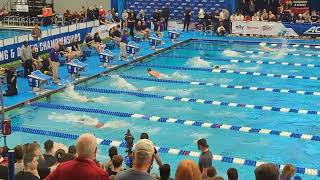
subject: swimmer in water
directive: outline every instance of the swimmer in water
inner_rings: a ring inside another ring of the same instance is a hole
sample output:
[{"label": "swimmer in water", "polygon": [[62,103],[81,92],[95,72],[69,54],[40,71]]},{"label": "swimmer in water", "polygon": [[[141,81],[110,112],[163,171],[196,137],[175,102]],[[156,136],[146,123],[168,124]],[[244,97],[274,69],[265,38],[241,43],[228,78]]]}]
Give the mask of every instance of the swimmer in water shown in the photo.
[{"label": "swimmer in water", "polygon": [[[91,121],[90,120],[85,118],[80,118],[79,121],[80,123],[87,124],[87,122]],[[95,125],[96,128],[100,128],[104,126],[104,124],[100,122],[97,122]]]},{"label": "swimmer in water", "polygon": [[149,75],[155,78],[159,79],[163,78],[168,77],[167,75],[159,73],[160,72],[155,71],[150,68],[148,68],[147,71]]},{"label": "swimmer in water", "polygon": [[268,47],[266,46],[261,46],[261,49],[267,51],[271,52],[275,52],[276,50]]}]

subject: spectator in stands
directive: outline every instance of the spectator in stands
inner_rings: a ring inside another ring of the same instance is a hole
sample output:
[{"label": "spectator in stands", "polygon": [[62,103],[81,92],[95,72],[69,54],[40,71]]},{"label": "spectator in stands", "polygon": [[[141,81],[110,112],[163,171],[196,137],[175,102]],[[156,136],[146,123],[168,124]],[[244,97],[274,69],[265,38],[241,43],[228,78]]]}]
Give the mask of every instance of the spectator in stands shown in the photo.
[{"label": "spectator in stands", "polygon": [[237,21],[237,19],[238,13],[235,13],[231,15],[230,18],[231,21]]},{"label": "spectator in stands", "polygon": [[269,163],[270,164],[263,164],[259,166],[255,169],[255,172],[256,180],[279,180],[279,171],[277,167],[273,164]]},{"label": "spectator in stands", "polygon": [[305,21],[306,22],[310,22],[310,17],[309,10],[303,13],[303,17]]},{"label": "spectator in stands", "polygon": [[296,23],[296,17],[294,13],[294,12],[291,11],[290,13],[289,20],[290,23]]},{"label": "spectator in stands", "polygon": [[103,163],[100,165],[103,169],[107,170],[111,170],[113,167],[112,160],[115,155],[118,155],[118,152],[116,147],[115,146],[111,146],[113,147],[110,147],[108,153],[110,160],[105,163]]},{"label": "spectator in stands", "polygon": [[107,25],[108,23],[105,16],[101,17],[99,19],[99,23],[100,27],[102,25]]},{"label": "spectator in stands", "polygon": [[258,13],[254,13],[254,15],[252,17],[252,21],[260,21],[260,15],[259,17]]},{"label": "spectator in stands", "polygon": [[253,16],[253,15],[256,11],[255,0],[250,0],[248,7],[249,9],[249,15],[252,16]]},{"label": "spectator in stands", "polygon": [[60,65],[59,58],[59,54],[60,56],[58,49],[59,51],[59,47],[58,43],[54,43],[49,55],[49,59],[52,70],[53,76],[53,83],[58,84],[59,84],[58,73],[59,63]]},{"label": "spectator in stands", "polygon": [[224,36],[226,32],[226,30],[222,22],[220,22],[220,25],[217,29],[217,35],[220,36]]},{"label": "spectator in stands", "polygon": [[99,9],[97,5],[95,3],[93,10],[94,19],[98,20],[99,18]]},{"label": "spectator in stands", "polygon": [[34,40],[39,40],[41,38],[42,34],[42,32],[39,27],[38,24],[35,24],[35,26],[32,30],[31,32],[31,36],[32,36]]},{"label": "spectator in stands", "polygon": [[95,17],[94,16],[93,12],[90,7],[88,7],[86,12],[87,16],[87,20],[90,21],[94,20]]},{"label": "spectator in stands", "polygon": [[297,19],[296,22],[297,23],[304,23],[305,21],[305,19],[304,19],[302,14],[299,14]]},{"label": "spectator in stands", "polygon": [[252,16],[251,16],[248,14],[246,14],[244,18],[244,21],[252,21]]},{"label": "spectator in stands", "polygon": [[113,22],[118,23],[120,23],[120,19],[118,15],[118,13],[113,12],[112,15]]},{"label": "spectator in stands", "polygon": [[203,32],[205,29],[205,24],[204,20],[205,16],[205,12],[201,7],[198,13],[198,21],[200,25],[202,25]]},{"label": "spectator in stands", "polygon": [[159,172],[160,176],[159,180],[172,180],[174,179],[170,178],[170,166],[169,164],[165,164],[159,167]]},{"label": "spectator in stands", "polygon": [[141,21],[141,22],[145,21],[145,13],[143,9],[141,9],[138,14],[137,17],[137,21]]},{"label": "spectator in stands", "polygon": [[309,22],[310,21],[312,23],[318,23],[319,21],[319,15],[315,12],[317,11],[312,11],[310,18]]},{"label": "spectator in stands", "polygon": [[25,42],[24,40],[23,45],[20,50],[20,55],[22,60],[22,64],[24,68],[24,76],[26,79],[28,75],[33,71],[32,62],[32,52],[31,48],[26,40]]},{"label": "spectator in stands", "polygon": [[269,11],[268,15],[269,21],[270,22],[275,22],[276,20],[276,16],[271,12],[273,11]]},{"label": "spectator in stands", "polygon": [[5,70],[6,75],[7,87],[7,88],[6,92],[2,95],[6,96],[13,96],[18,94],[16,83],[17,83],[17,75],[15,67],[11,67]]},{"label": "spectator in stands", "polygon": [[212,167],[212,159],[213,157],[211,151],[209,149],[209,145],[207,143],[206,139],[202,138],[197,141],[198,148],[201,152],[201,154],[199,158],[199,162],[198,162],[200,170],[202,174],[202,178],[204,179],[205,177],[206,179],[207,173],[208,168]]},{"label": "spectator in stands", "polygon": [[201,173],[198,167],[197,166],[194,161],[190,160],[182,160],[179,164],[176,170],[175,180],[202,180]]},{"label": "spectator in stands", "polygon": [[68,147],[68,153],[74,156],[75,158],[78,157],[77,151],[76,150],[76,146],[74,145],[72,145]]},{"label": "spectator in stands", "polygon": [[65,21],[65,23],[70,24],[72,19],[72,15],[70,11],[71,10],[65,10],[67,11],[63,14]]},{"label": "spectator in stands", "polygon": [[216,30],[219,24],[220,15],[219,10],[215,10],[213,14],[212,20],[213,22],[214,28],[214,32]]},{"label": "spectator in stands", "polygon": [[130,31],[130,34],[133,38],[134,36],[134,31],[135,23],[135,19],[134,15],[132,11],[131,11],[129,12],[128,13],[128,20],[127,18],[128,23],[128,27]]},{"label": "spectator in stands", "polygon": [[244,21],[244,16],[241,12],[239,13],[238,13],[237,17],[236,15],[236,20],[239,21]]},{"label": "spectator in stands", "polygon": [[261,17],[261,21],[269,21],[269,14],[268,14],[266,9],[263,9],[263,11]]},{"label": "spectator in stands", "polygon": [[128,18],[128,14],[127,10],[124,10],[122,14],[122,29],[126,29],[127,27],[127,22],[128,24],[127,20]]},{"label": "spectator in stands", "polygon": [[118,175],[116,174],[123,170],[121,167],[122,167],[123,157],[119,155],[115,155],[114,157],[113,155],[112,162],[112,168],[107,170],[107,171],[109,174],[110,175]]},{"label": "spectator in stands", "polygon": [[295,168],[292,164],[288,164],[283,168],[280,178],[280,180],[291,180],[292,176],[293,178],[295,174]]},{"label": "spectator in stands", "polygon": [[228,178],[228,180],[238,180],[238,173],[237,169],[233,168],[229,168],[227,172]]},{"label": "spectator in stands", "polygon": [[189,27],[191,20],[191,12],[189,8],[187,7],[184,13],[184,24],[183,31],[189,31]]},{"label": "spectator in stands", "polygon": [[24,167],[23,171],[21,171],[15,175],[15,179],[18,180],[40,180],[40,177],[38,173],[37,168],[38,164],[37,157],[35,154],[31,153],[28,153],[23,156],[23,161]]},{"label": "spectator in stands", "polygon": [[82,6],[80,11],[80,15],[81,15],[83,19],[86,19],[86,10],[84,6]]},{"label": "spectator in stands", "polygon": [[159,11],[157,10],[159,9],[155,9],[154,13],[153,14],[153,19],[154,31],[155,33],[158,29],[157,30],[158,26],[157,25],[158,23],[161,19],[161,15]]},{"label": "spectator in stands", "polygon": [[50,168],[52,166],[56,163],[56,157],[55,159],[53,150],[54,142],[51,140],[47,140],[44,144],[45,154],[43,154],[44,160]]},{"label": "spectator in stands", "polygon": [[168,23],[170,15],[170,9],[168,5],[169,4],[164,4],[166,5],[162,7],[162,16],[164,19],[164,30],[168,30]]},{"label": "spectator in stands", "polygon": [[148,172],[148,170],[151,166],[154,154],[154,147],[153,142],[147,139],[140,139],[135,146],[134,157],[133,168],[120,172],[116,175],[116,180],[154,180],[154,179]]},{"label": "spectator in stands", "polygon": [[62,149],[58,149],[55,153],[56,163],[55,165],[50,167],[51,172],[53,172],[61,163],[73,160],[74,158],[75,160],[75,156],[71,154],[67,153],[64,153],[66,152]]},{"label": "spectator in stands", "polygon": [[[160,156],[157,151],[155,147],[154,150],[154,154],[152,158],[152,162],[150,167],[149,168],[148,172],[149,174],[151,170],[153,165],[153,160],[155,159],[159,167],[163,166],[162,165],[162,162]],[[148,139],[149,141],[149,135],[146,133],[141,133],[140,137],[141,141],[143,139]]]},{"label": "spectator in stands", "polygon": [[38,172],[41,179],[44,179],[50,172],[49,166],[48,165],[44,159],[44,156],[42,154],[40,145],[38,143],[34,142],[29,145],[29,152],[26,153],[32,153],[37,157],[38,165]]},{"label": "spectator in stands", "polygon": [[81,180],[94,179],[105,180],[109,180],[109,177],[106,171],[105,171],[96,165],[95,161],[97,149],[97,141],[96,137],[90,134],[82,134],[77,140],[76,146],[78,154],[78,158],[61,164],[57,167],[55,171],[50,174],[45,180],[69,180],[74,179]]},{"label": "spectator in stands", "polygon": [[102,6],[100,6],[99,11],[99,17],[104,17],[106,15],[106,11],[104,10]]},{"label": "spectator in stands", "polygon": [[5,8],[1,8],[3,9],[0,9],[0,19],[1,21],[5,18],[4,17],[8,15],[8,13]]},{"label": "spectator in stands", "polygon": [[213,180],[217,175],[216,169],[214,167],[210,167],[209,169],[208,167],[207,174],[207,178],[206,176],[205,180]]},{"label": "spectator in stands", "polygon": [[15,163],[15,174],[16,174],[23,170],[24,165],[23,162],[23,150],[21,145],[17,145],[14,149],[16,162]]},{"label": "spectator in stands", "polygon": [[226,23],[226,21],[228,21],[230,17],[229,11],[226,9],[222,9],[220,13],[220,22],[222,22]]},{"label": "spectator in stands", "polygon": [[113,23],[114,21],[113,22],[113,18],[112,14],[110,10],[108,10],[106,15],[105,18],[106,16],[106,21],[109,23]]}]

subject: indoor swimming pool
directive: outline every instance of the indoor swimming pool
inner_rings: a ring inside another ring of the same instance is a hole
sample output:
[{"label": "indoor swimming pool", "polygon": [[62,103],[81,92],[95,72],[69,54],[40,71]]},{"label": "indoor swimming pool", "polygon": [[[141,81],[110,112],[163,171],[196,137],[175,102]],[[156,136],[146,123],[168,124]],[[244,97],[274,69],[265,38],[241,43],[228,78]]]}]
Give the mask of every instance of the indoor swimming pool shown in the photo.
[{"label": "indoor swimming pool", "polygon": [[[50,139],[70,146],[79,134],[87,132],[94,133],[99,139],[98,160],[107,161],[109,144],[119,146],[120,154],[125,155],[124,135],[129,128],[137,141],[142,132],[147,132],[159,150],[163,162],[170,164],[174,172],[179,162],[183,159],[191,158],[198,162],[196,141],[201,138],[206,138],[214,157],[213,163],[219,174],[226,174],[227,168],[234,167],[239,171],[239,179],[254,179],[254,171],[255,165],[265,161],[283,165],[290,163],[298,167],[297,174],[305,180],[319,179],[320,159],[319,145],[320,141],[320,97],[319,82],[320,54],[317,46],[278,44],[192,40],[148,58],[141,62],[124,67],[75,86],[70,85],[62,92],[54,94],[49,98],[40,100],[8,112],[14,126],[14,133],[8,137],[8,144],[26,143],[32,139],[42,144],[45,140]],[[147,74],[147,67],[164,74],[161,79],[155,79]],[[153,172],[158,168],[155,162]],[[103,124],[101,128],[96,124]]]},{"label": "indoor swimming pool", "polygon": [[31,33],[31,30],[14,29],[0,29],[0,37],[1,41],[3,39],[12,38],[17,36],[26,35]]}]

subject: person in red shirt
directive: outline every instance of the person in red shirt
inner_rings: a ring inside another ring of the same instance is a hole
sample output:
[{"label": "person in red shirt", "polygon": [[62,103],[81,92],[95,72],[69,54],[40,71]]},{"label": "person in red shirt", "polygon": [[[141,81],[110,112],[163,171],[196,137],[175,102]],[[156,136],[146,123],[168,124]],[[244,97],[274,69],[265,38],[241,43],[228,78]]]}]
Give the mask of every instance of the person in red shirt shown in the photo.
[{"label": "person in red shirt", "polygon": [[82,134],[77,140],[76,147],[78,155],[76,159],[60,164],[49,176],[44,179],[47,180],[101,180],[109,180],[109,176],[107,172],[100,168],[95,162],[97,149],[97,139],[91,134]]},{"label": "person in red shirt", "polygon": [[100,6],[99,11],[99,17],[105,17],[106,15],[106,11],[102,8],[104,7]]}]

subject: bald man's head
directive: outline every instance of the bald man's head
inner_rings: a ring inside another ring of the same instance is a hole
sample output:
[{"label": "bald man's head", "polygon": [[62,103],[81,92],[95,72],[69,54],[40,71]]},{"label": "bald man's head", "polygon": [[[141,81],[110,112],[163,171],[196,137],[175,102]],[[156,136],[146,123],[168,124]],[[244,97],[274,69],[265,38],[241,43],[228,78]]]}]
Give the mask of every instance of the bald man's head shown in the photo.
[{"label": "bald man's head", "polygon": [[76,147],[78,155],[78,157],[82,158],[86,158],[95,159],[95,157],[97,149],[97,140],[95,136],[91,134],[87,133],[86,134],[82,134],[77,140]]}]

